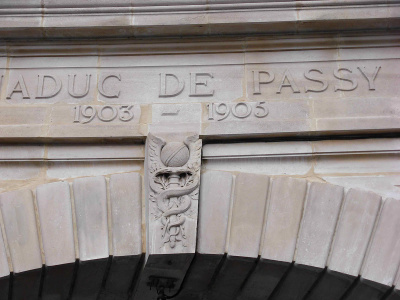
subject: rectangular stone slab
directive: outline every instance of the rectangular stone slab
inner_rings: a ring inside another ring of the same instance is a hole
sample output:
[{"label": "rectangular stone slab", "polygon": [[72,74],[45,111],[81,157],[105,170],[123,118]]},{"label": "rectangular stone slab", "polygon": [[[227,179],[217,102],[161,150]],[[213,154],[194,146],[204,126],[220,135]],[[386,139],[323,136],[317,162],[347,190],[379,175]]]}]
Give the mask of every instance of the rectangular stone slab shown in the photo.
[{"label": "rectangular stone slab", "polygon": [[263,240],[263,245],[261,255],[261,259],[292,263],[296,246],[297,238],[303,211],[303,206],[307,189],[307,182],[302,179],[288,178],[282,177],[273,179],[272,183],[270,196],[267,210],[266,223],[266,227]]},{"label": "rectangular stone slab", "polygon": [[311,183],[308,191],[304,215],[298,239],[295,260],[297,264],[311,266],[322,269],[325,268],[332,240],[340,210],[343,196],[343,188],[338,186],[322,184],[323,183]]},{"label": "rectangular stone slab", "polygon": [[142,200],[141,177],[139,173],[126,173],[122,174],[115,174],[110,177],[110,194],[112,225],[112,234],[113,256],[115,257],[124,256],[140,256],[142,252]]},{"label": "rectangular stone slab", "polygon": [[42,269],[42,261],[39,244],[38,233],[36,225],[36,221],[34,205],[31,190],[19,190],[0,194],[0,202],[1,210],[5,227],[6,236],[9,246],[14,273],[19,273],[31,270]]},{"label": "rectangular stone slab", "polygon": [[391,286],[394,284],[400,262],[400,209],[400,200],[389,198],[385,200],[371,243],[365,259],[361,273],[361,278],[373,282],[379,283],[385,286]]},{"label": "rectangular stone slab", "polygon": [[358,276],[373,230],[377,216],[378,216],[381,202],[381,197],[374,193],[355,189],[350,189],[346,194],[343,206],[330,256],[328,267],[330,270],[350,275],[354,277]]},{"label": "rectangular stone slab", "polygon": [[244,300],[263,300],[268,299],[278,285],[281,280],[289,269],[292,263],[260,259],[258,262],[256,267],[246,282],[239,295],[237,299]]},{"label": "rectangular stone slab", "polygon": [[239,256],[250,257],[255,259],[258,257],[262,231],[263,230],[265,210],[269,184],[269,177],[264,175],[240,173],[236,178],[235,182],[234,197],[231,225],[228,249],[228,255],[233,256]]},{"label": "rectangular stone slab", "polygon": [[79,257],[80,261],[86,261],[90,260],[108,258],[109,254],[108,243],[107,205],[107,193],[105,177],[99,176],[97,177],[91,177],[75,179],[73,182],[73,189],[75,205],[76,218],[79,250]]},{"label": "rectangular stone slab", "polygon": [[240,288],[256,265],[256,258],[238,257],[227,256],[227,257],[217,275],[216,275],[215,280],[211,285],[210,291],[207,294],[206,299],[213,300],[228,300],[235,299],[235,297],[238,293]]},{"label": "rectangular stone slab", "polygon": [[38,207],[45,258],[46,262],[46,266],[53,266],[65,264],[74,264],[76,257],[74,244],[72,212],[70,193],[70,188],[68,182],[56,182],[39,186],[36,190],[36,196]]},{"label": "rectangular stone slab", "polygon": [[213,171],[207,171],[201,175],[200,197],[199,206],[199,216],[198,233],[197,252],[207,254],[217,254],[221,256],[225,253],[228,228],[229,217],[231,198],[231,193],[233,182],[233,175],[227,172]]},{"label": "rectangular stone slab", "polygon": [[315,285],[307,296],[307,300],[322,300],[320,299],[329,300],[340,300],[345,293],[351,286],[353,282],[357,279],[357,277],[343,274],[332,271],[328,269],[322,276]]}]

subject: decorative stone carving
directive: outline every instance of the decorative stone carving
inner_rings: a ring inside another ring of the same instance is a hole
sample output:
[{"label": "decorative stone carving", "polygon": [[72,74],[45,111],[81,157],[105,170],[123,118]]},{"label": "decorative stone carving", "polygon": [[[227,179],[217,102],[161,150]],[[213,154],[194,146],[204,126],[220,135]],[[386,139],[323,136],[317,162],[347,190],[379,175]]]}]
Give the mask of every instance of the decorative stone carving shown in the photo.
[{"label": "decorative stone carving", "polygon": [[159,137],[149,134],[148,140],[147,159],[147,176],[149,188],[148,197],[149,213],[150,237],[152,253],[191,253],[195,246],[196,237],[198,206],[198,199],[200,179],[201,151],[202,144],[197,135],[190,136],[181,141],[166,141]]}]

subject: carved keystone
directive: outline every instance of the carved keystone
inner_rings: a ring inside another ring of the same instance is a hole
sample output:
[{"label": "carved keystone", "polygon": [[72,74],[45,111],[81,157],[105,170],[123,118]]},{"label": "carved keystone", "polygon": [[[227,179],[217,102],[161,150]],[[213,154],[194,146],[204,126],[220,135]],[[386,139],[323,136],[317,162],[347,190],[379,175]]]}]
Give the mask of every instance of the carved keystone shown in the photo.
[{"label": "carved keystone", "polygon": [[179,288],[194,255],[196,247],[196,241],[198,210],[198,200],[200,181],[201,154],[202,142],[197,135],[184,136],[177,134],[171,137],[166,135],[162,137],[149,134],[147,139],[146,154],[146,180],[145,185],[146,189],[147,235],[147,255],[145,267],[137,295],[138,299],[149,299],[157,295],[156,289],[149,290],[149,283],[152,278],[168,278],[174,281],[174,286],[169,288],[170,294],[174,294]]}]

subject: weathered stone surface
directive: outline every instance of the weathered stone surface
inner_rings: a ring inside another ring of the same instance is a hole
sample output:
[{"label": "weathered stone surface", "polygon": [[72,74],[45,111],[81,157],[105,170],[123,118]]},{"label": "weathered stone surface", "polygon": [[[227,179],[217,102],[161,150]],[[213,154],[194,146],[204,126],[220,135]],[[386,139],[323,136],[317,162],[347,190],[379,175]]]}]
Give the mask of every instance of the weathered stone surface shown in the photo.
[{"label": "weathered stone surface", "polygon": [[269,183],[269,177],[262,175],[240,173],[236,178],[235,183],[233,208],[228,249],[229,256],[241,256],[254,258],[258,257],[265,213]]},{"label": "weathered stone surface", "polygon": [[112,221],[112,234],[113,256],[121,256],[140,255],[142,252],[142,228],[141,177],[139,173],[126,173],[124,174],[115,174],[110,177],[110,194]]},{"label": "weathered stone surface", "polygon": [[369,248],[361,273],[361,277],[367,280],[376,282],[390,287],[394,282],[400,261],[400,232],[398,229],[400,225],[400,220],[399,216],[400,212],[400,201],[393,199],[387,199],[384,204]]},{"label": "weathered stone surface", "polygon": [[76,179],[73,182],[73,188],[75,207],[78,238],[79,252],[79,260],[84,261],[106,258],[109,256],[108,239],[107,210],[107,195],[106,182],[104,177],[99,176],[97,177],[92,177]]},{"label": "weathered stone surface", "polygon": [[226,243],[228,231],[229,214],[231,199],[231,194],[233,182],[233,175],[227,172],[209,171],[202,174],[201,179],[199,210],[199,218],[198,239],[197,252],[205,254],[213,254],[224,255],[226,248]]},{"label": "weathered stone surface", "polygon": [[36,190],[36,197],[38,206],[43,244],[46,266],[52,266],[71,263],[75,263],[75,254],[73,228],[71,204],[69,184],[66,182],[57,182],[39,186]]},{"label": "weathered stone surface", "polygon": [[0,231],[0,278],[2,278],[10,275],[10,271],[9,267],[8,262],[5,245],[4,238]]},{"label": "weathered stone surface", "polygon": [[7,241],[9,246],[14,273],[12,291],[10,291],[13,300],[22,299],[37,299],[39,293],[42,268],[42,261],[39,244],[38,233],[36,225],[35,212],[31,190],[20,190],[16,191],[0,194],[0,205],[4,223]]},{"label": "weathered stone surface", "polygon": [[274,179],[273,178],[267,212],[263,245],[261,253],[261,258],[269,260],[292,263],[296,246],[297,236],[303,211],[303,206],[307,189],[307,184],[306,180],[282,177]]},{"label": "weathered stone surface", "polygon": [[380,206],[381,201],[381,197],[373,193],[354,189],[350,189],[346,194],[342,211],[331,252],[328,267],[330,270],[346,274],[357,277],[361,269],[362,264],[373,230]]},{"label": "weathered stone surface", "polygon": [[304,265],[311,266],[318,268],[324,268],[326,264],[332,240],[340,210],[343,196],[343,188],[338,186],[329,185],[318,183],[311,183],[308,191],[304,216],[302,222],[297,245],[297,250],[295,258],[296,263]]},{"label": "weathered stone surface", "polygon": [[42,266],[42,261],[39,244],[38,233],[36,225],[35,212],[31,190],[20,190],[16,191],[0,194],[0,205],[5,227],[6,236],[10,251],[14,272],[19,273],[31,270],[40,269]]}]

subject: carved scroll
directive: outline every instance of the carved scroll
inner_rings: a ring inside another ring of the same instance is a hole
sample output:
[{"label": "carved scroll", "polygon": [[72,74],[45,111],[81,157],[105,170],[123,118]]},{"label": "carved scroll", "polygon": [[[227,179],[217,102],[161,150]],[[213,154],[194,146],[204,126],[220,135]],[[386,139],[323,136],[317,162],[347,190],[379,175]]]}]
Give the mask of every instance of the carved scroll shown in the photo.
[{"label": "carved scroll", "polygon": [[148,242],[152,243],[149,247],[150,253],[190,253],[194,251],[196,239],[198,206],[198,198],[200,179],[201,151],[202,143],[197,136],[192,136],[188,137],[182,141],[166,141],[159,137],[149,134],[147,145],[147,162],[148,198],[148,212],[149,238]]}]

